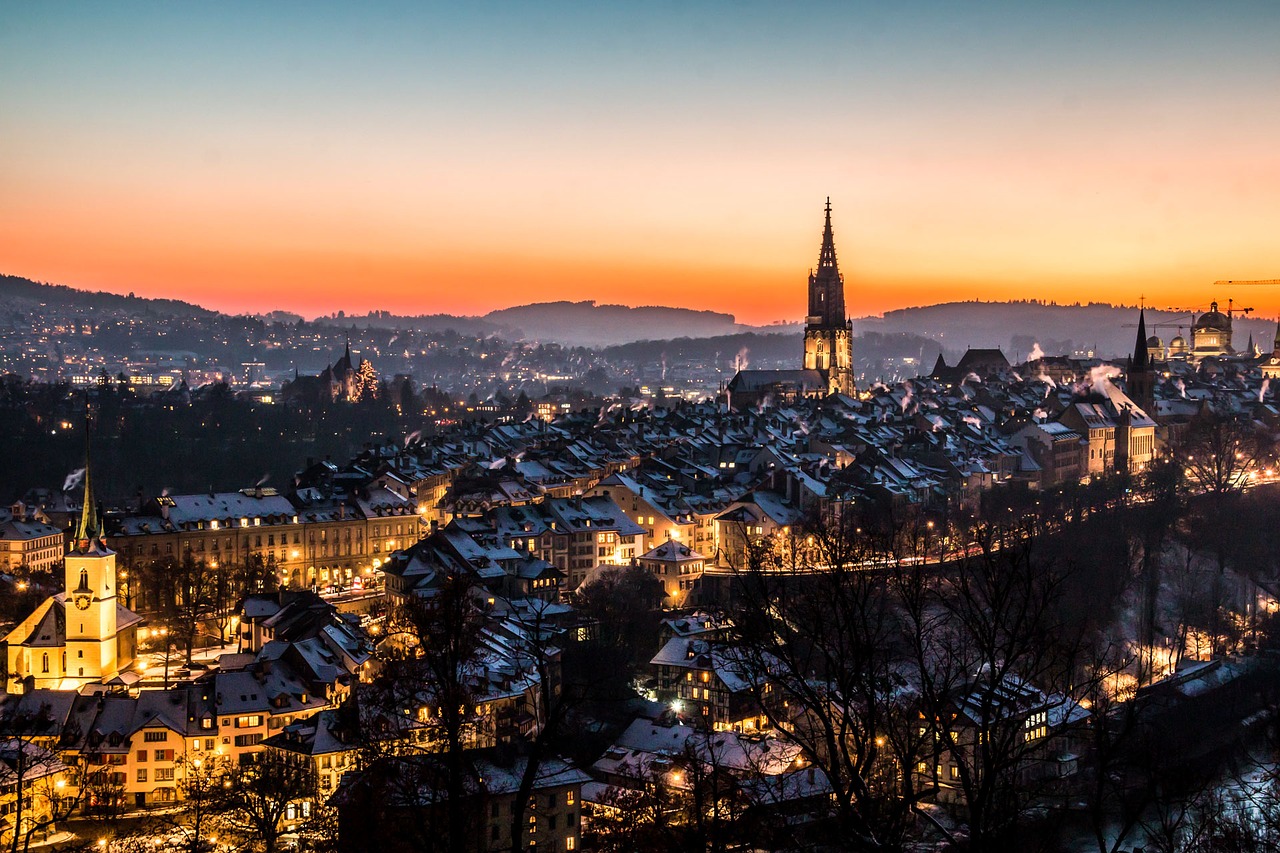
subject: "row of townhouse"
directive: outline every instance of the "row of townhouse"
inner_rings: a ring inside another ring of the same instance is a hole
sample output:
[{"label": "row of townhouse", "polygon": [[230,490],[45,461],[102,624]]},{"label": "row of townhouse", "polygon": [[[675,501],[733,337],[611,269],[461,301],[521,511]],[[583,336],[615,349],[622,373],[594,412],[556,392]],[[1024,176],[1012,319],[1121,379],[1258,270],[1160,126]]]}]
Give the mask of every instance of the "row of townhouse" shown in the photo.
[{"label": "row of townhouse", "polygon": [[394,554],[383,567],[389,600],[394,603],[437,582],[442,573],[464,570],[474,574],[494,593],[516,598],[530,596],[558,602],[564,588],[577,589],[599,565],[628,565],[639,556],[643,531],[611,500],[605,496],[565,498],[546,498],[537,503],[495,506],[489,510],[458,516],[447,527],[434,529],[426,538]]},{"label": "row of townhouse", "polygon": [[36,507],[30,507],[20,501],[5,509],[0,509],[0,571],[12,573],[24,573],[50,571],[60,563],[65,552],[65,538],[62,530],[50,524],[46,516]]},{"label": "row of townhouse", "polygon": [[[419,537],[421,525],[412,501],[388,489],[334,497],[306,487],[287,497],[271,489],[256,488],[232,492],[186,495],[164,495],[145,502],[139,512],[107,517],[107,541],[126,570],[134,570],[163,558],[179,560],[187,556],[213,564],[241,564],[252,555],[273,561],[281,582],[294,587],[358,587],[368,582],[386,554]],[[145,596],[147,591],[135,583],[136,595]]]},{"label": "row of townhouse", "polygon": [[[730,412],[712,402],[633,411],[615,404],[597,412],[569,412],[549,422],[459,425],[431,438],[373,445],[343,463],[308,463],[288,496],[261,489],[211,495],[161,496],[109,522],[108,538],[126,566],[163,556],[179,558],[188,551],[207,560],[242,560],[250,554],[274,557],[286,581],[296,586],[345,586],[374,574],[387,553],[417,539],[432,522],[555,498],[609,492],[646,534],[636,557],[675,537],[715,560],[715,516],[748,491],[761,489],[761,479],[801,511],[849,498],[883,500],[910,506],[973,505],[981,491],[1015,478],[1041,488],[1117,469],[1140,470],[1204,404],[1258,417],[1265,427],[1267,389],[1255,364],[1168,364],[1155,381],[1148,413],[1112,379],[1084,380],[1092,369],[1114,370],[1098,361],[1042,360],[1014,368],[995,350],[968,361],[981,369],[961,375],[950,368],[891,387],[874,386],[855,397],[803,398],[775,408]],[[79,511],[61,493],[46,493],[38,501],[56,528]]]}]

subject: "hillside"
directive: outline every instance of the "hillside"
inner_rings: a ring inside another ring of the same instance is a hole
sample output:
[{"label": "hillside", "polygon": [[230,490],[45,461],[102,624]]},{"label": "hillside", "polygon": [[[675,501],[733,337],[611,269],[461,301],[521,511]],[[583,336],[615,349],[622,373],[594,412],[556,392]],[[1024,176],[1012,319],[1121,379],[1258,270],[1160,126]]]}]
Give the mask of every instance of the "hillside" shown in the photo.
[{"label": "hillside", "polygon": [[210,316],[219,313],[194,304],[175,299],[156,299],[77,289],[65,286],[39,282],[17,276],[0,274],[0,296],[6,309],[21,310],[23,304],[33,306],[45,305],[84,310],[103,310],[134,314],[150,314],[168,316]]},{"label": "hillside", "polygon": [[737,324],[732,314],[661,306],[630,307],[619,305],[599,305],[593,301],[575,302],[564,301],[520,306],[489,312],[484,319],[511,331],[524,338],[589,346],[607,346],[630,341],[681,338],[700,338],[746,331],[748,327]]},{"label": "hillside", "polygon": [[[316,327],[351,330],[358,328],[415,331],[429,335],[449,333],[477,337],[492,336],[601,348],[643,343],[641,351],[613,353],[621,358],[654,349],[654,341],[718,339],[695,349],[700,359],[738,351],[732,336],[752,333],[769,337],[799,334],[799,325],[756,327],[739,324],[730,313],[661,306],[634,307],[563,301],[510,307],[475,316],[441,314],[406,316],[379,310],[360,316],[340,312],[315,320]],[[938,342],[952,360],[969,347],[999,347],[1013,360],[1025,358],[1037,344],[1049,355],[1090,349],[1105,357],[1127,355],[1133,347],[1136,308],[1102,303],[985,302],[969,301],[900,309],[854,321],[858,334],[911,335]],[[222,314],[182,300],[147,298],[81,290],[0,274],[0,315],[11,324],[23,325],[27,315],[49,309],[105,315],[185,319],[241,328],[250,318]],[[1271,319],[1236,319],[1235,345],[1242,348],[1250,335],[1265,349],[1269,349],[1277,327]],[[1168,342],[1179,330],[1189,336],[1190,317],[1165,311],[1147,311],[1149,330]],[[785,349],[775,340],[744,343],[760,352],[754,363],[771,360],[775,349]],[[257,318],[267,323],[291,320],[293,316],[278,312]],[[669,346],[655,348],[677,358]],[[689,350],[688,340],[675,349]],[[136,348],[153,345],[135,341]]]},{"label": "hillside", "polygon": [[[865,318],[855,321],[857,331],[910,332],[925,335],[940,342],[951,357],[970,347],[1000,347],[1011,360],[1025,359],[1037,343],[1046,355],[1068,354],[1078,350],[1095,350],[1102,358],[1129,355],[1134,345],[1138,312],[1136,307],[1095,303],[1066,305],[1033,301],[1017,302],[972,302],[947,303],[889,311],[879,318]],[[1237,318],[1234,324],[1234,346],[1243,349],[1251,333],[1264,350],[1269,350],[1277,328],[1274,320]],[[1148,334],[1157,335],[1166,343],[1180,331],[1189,338],[1190,317],[1166,311],[1147,310]]]}]

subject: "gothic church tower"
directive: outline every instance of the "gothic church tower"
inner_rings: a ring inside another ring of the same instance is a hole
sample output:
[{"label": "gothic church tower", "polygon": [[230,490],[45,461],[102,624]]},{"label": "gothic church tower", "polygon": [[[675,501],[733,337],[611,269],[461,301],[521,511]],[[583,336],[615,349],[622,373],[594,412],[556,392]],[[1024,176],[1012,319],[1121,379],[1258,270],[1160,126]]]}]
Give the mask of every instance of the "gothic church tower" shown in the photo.
[{"label": "gothic church tower", "polygon": [[852,324],[847,318],[845,310],[843,278],[838,271],[831,219],[831,205],[828,197],[825,210],[825,223],[818,267],[809,276],[809,306],[805,334],[804,369],[820,371],[827,383],[828,393],[851,395],[854,391],[852,355]]}]

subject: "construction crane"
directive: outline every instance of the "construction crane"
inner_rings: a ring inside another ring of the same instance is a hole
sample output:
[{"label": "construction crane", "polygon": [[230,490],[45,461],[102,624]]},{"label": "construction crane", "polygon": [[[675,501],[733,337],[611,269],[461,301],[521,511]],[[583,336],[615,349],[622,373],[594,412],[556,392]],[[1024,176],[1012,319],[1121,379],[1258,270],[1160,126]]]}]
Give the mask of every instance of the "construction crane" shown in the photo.
[{"label": "construction crane", "polygon": [[1228,311],[1227,313],[1229,318],[1234,318],[1235,313],[1246,315],[1254,311],[1254,308],[1250,307],[1240,308],[1234,308],[1234,300],[1229,297],[1228,304]]},{"label": "construction crane", "polygon": [[1214,286],[1222,286],[1226,285],[1235,286],[1273,286],[1280,285],[1280,279],[1270,279],[1266,280],[1219,280],[1214,282]]}]

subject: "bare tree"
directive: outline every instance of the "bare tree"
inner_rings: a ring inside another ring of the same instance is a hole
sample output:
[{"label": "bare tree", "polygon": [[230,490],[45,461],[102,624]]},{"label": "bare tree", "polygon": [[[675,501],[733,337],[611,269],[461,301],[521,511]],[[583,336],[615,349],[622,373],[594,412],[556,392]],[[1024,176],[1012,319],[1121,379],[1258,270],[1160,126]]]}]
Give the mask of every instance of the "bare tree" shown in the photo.
[{"label": "bare tree", "polygon": [[384,770],[421,793],[420,797],[403,804],[421,817],[414,829],[413,844],[421,850],[463,851],[476,825],[474,782],[465,751],[477,742],[481,722],[476,713],[477,684],[485,613],[468,577],[461,574],[445,574],[429,598],[412,598],[388,614],[386,637],[379,649],[379,669],[371,684],[356,686],[355,704],[363,764],[371,767],[377,760],[429,755],[431,760],[384,762]]},{"label": "bare tree", "polygon": [[922,795],[908,772],[885,772],[886,765],[911,766],[922,745],[914,713],[902,705],[905,666],[911,660],[901,632],[902,618],[888,583],[888,567],[925,553],[927,525],[901,523],[888,514],[873,518],[849,513],[808,524],[805,551],[814,562],[798,564],[778,555],[767,540],[750,544],[743,569],[736,574],[735,603],[731,613],[738,632],[744,671],[771,726],[800,747],[827,776],[833,789],[837,834],[860,849],[892,849],[901,844],[914,821],[913,808]]},{"label": "bare tree", "polygon": [[1062,738],[1071,725],[1081,726],[1084,716],[1070,694],[1081,689],[1086,647],[1078,627],[1065,621],[1056,606],[1065,582],[1062,568],[1036,550],[1036,529],[989,527],[977,529],[979,549],[927,582],[905,578],[903,600],[911,630],[923,731],[935,737],[935,752],[926,766],[929,776],[946,761],[946,782],[954,789],[968,826],[970,846],[975,850],[1004,849],[1035,796],[1044,792],[1044,782],[1057,776],[1049,748],[1052,738]]},{"label": "bare tree", "polygon": [[309,765],[296,762],[274,750],[268,749],[258,755],[256,761],[230,770],[224,779],[223,812],[228,825],[234,830],[258,841],[264,853],[274,853],[278,849],[282,825],[291,803],[319,800],[315,775]]},{"label": "bare tree", "polygon": [[52,719],[47,704],[33,710],[19,701],[0,710],[0,777],[6,777],[3,782],[4,788],[12,792],[13,798],[7,817],[11,824],[10,851],[27,850],[35,837],[48,831],[71,815],[79,805],[79,796],[72,794],[66,783],[67,769],[52,749]]}]

